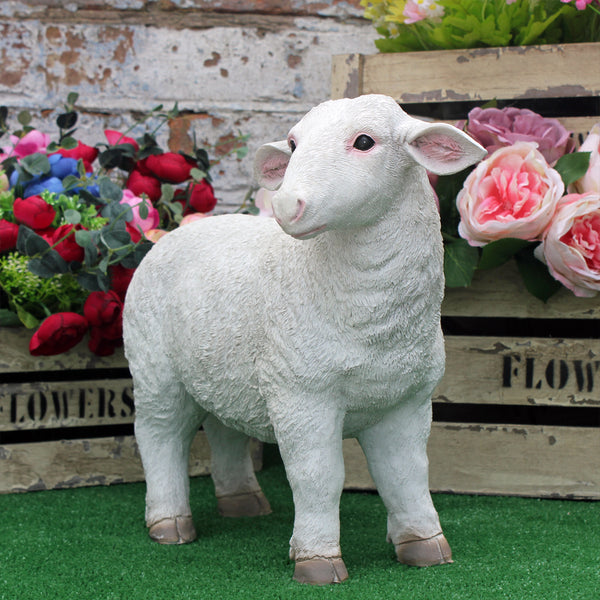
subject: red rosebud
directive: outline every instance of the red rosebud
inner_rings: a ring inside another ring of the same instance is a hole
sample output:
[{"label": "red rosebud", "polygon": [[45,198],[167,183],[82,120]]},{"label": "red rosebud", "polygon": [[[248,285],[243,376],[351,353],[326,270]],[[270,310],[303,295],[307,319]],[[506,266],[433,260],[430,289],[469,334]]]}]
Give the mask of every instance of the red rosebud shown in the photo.
[{"label": "red rosebud", "polygon": [[206,178],[201,181],[191,185],[190,192],[189,204],[195,211],[205,213],[212,211],[217,204],[217,200],[214,195],[214,190],[211,184],[206,181]]},{"label": "red rosebud", "polygon": [[123,144],[130,144],[134,147],[136,152],[140,149],[137,143],[133,138],[125,136],[119,132],[114,130],[106,129],[108,130],[104,130],[105,136],[108,142],[111,146]]},{"label": "red rosebud", "polygon": [[13,212],[16,220],[25,225],[35,230],[44,229],[50,226],[56,215],[55,209],[39,196],[31,196],[25,199],[16,198],[13,204]]},{"label": "red rosebud", "polygon": [[4,219],[0,219],[0,252],[11,250],[15,248],[18,234],[18,230],[19,228],[17,224],[10,222]]},{"label": "red rosebud", "polygon": [[111,288],[119,297],[123,301],[124,301],[127,289],[135,271],[135,269],[126,268],[119,264],[109,267],[111,278]]},{"label": "red rosebud", "polygon": [[[113,291],[106,292],[100,291],[96,291],[90,293],[84,305],[84,315],[91,326],[107,328],[109,326],[113,326],[115,322],[122,323],[122,316],[123,304],[118,295]],[[120,336],[120,332],[117,334],[111,334],[113,337]]]},{"label": "red rosebud", "polygon": [[35,356],[45,356],[59,354],[72,348],[78,344],[83,338],[88,328],[87,320],[82,316],[76,313],[70,312],[63,312],[53,314],[46,318],[31,338],[29,346],[30,353]]},{"label": "red rosebud", "polygon": [[84,144],[79,140],[77,147],[72,149],[60,149],[56,152],[64,157],[73,158],[77,160],[81,159],[83,161],[86,172],[90,173],[93,169],[92,164],[97,157],[99,152],[97,148]]},{"label": "red rosebud", "polygon": [[159,200],[161,196],[161,183],[153,175],[146,175],[138,170],[133,170],[129,176],[126,184],[126,188],[132,191],[138,197],[145,193],[151,201],[155,202]]},{"label": "red rosebud", "polygon": [[145,159],[145,165],[149,171],[159,179],[166,182],[177,184],[186,181],[190,176],[191,169],[194,168],[194,163],[185,158],[183,155],[171,152],[167,152],[159,155],[151,155]]},{"label": "red rosebud", "polygon": [[99,356],[108,356],[113,354],[116,348],[122,346],[122,338],[116,339],[111,339],[104,337],[102,328],[92,328],[90,334],[90,339],[88,345],[90,351]]},{"label": "red rosebud", "polygon": [[85,256],[85,252],[83,248],[77,244],[74,233],[76,229],[83,229],[79,226],[74,226],[71,224],[65,224],[53,231],[50,241],[51,245],[53,245],[60,240],[65,237],[61,242],[57,244],[54,248],[66,262],[74,261],[83,262]]}]

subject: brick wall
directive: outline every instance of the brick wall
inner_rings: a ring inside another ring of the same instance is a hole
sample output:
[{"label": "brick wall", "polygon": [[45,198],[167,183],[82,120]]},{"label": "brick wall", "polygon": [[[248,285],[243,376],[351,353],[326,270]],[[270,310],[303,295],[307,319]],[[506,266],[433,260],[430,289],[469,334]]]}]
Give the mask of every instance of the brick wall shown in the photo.
[{"label": "brick wall", "polygon": [[329,97],[331,55],[354,52],[373,53],[376,34],[370,22],[363,19],[358,0],[0,0],[0,104],[10,107],[13,118],[21,108],[28,108],[35,116],[46,115],[45,130],[53,132],[51,110],[59,107],[71,90],[79,93],[80,124],[77,134],[84,142],[93,143],[102,140],[104,127],[119,129],[132,122],[132,114],[162,104],[169,109],[176,100],[186,115],[158,136],[161,142],[176,148],[190,144],[193,134],[198,141],[225,139],[240,132],[250,135],[250,155],[241,161],[228,157],[213,174],[221,206],[238,205],[251,182],[252,153],[261,142],[284,138],[291,125],[311,107]]}]

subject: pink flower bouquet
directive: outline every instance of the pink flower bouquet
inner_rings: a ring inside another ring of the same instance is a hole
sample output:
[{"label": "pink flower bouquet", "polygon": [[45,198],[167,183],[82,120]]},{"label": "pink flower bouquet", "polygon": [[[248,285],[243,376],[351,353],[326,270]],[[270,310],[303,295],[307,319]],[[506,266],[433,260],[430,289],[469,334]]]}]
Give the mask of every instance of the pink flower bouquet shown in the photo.
[{"label": "pink flower bouquet", "polygon": [[469,172],[437,180],[436,191],[439,199],[446,254],[446,280],[449,287],[469,285],[475,270],[496,267],[513,258],[520,264],[527,263],[527,268],[521,271],[536,280],[525,279],[526,287],[540,299],[546,300],[563,285],[579,296],[594,296],[600,289],[600,125],[595,126],[577,152],[573,152],[573,139],[557,120],[545,118],[531,111],[512,108],[476,108],[471,111],[464,129],[489,150],[489,155]]}]

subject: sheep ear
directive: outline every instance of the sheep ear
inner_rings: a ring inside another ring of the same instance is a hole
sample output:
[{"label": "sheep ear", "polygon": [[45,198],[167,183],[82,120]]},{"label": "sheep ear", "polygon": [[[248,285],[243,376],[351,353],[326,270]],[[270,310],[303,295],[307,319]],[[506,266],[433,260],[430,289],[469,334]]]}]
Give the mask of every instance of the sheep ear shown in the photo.
[{"label": "sheep ear", "polygon": [[254,172],[255,178],[260,186],[270,190],[275,190],[281,185],[291,154],[287,140],[264,144],[260,147],[256,153],[254,163]]},{"label": "sheep ear", "polygon": [[442,123],[430,124],[420,122],[407,138],[407,150],[415,160],[429,171],[438,175],[448,175],[460,171],[484,158],[487,153],[483,147],[466,134],[451,125]]}]

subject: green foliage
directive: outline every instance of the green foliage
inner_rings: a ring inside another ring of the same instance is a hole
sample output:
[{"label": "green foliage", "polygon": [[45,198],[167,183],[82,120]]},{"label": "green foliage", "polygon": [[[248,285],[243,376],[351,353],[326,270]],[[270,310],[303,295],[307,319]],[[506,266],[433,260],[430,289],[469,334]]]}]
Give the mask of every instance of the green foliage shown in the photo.
[{"label": "green foliage", "polygon": [[8,308],[2,310],[0,316],[0,325],[22,324],[30,328],[36,327],[45,317],[54,312],[80,310],[88,294],[69,274],[55,275],[50,278],[42,277],[33,273],[29,267],[29,258],[17,252],[12,252],[0,257],[0,286],[8,297],[9,303]]},{"label": "green foliage", "polygon": [[366,7],[365,17],[374,20],[378,33],[383,37],[375,42],[380,52],[391,52],[512,46],[572,42],[590,42],[600,40],[600,15],[591,8],[580,12],[571,4],[565,4],[557,0],[517,0],[510,5],[504,0],[438,0],[437,4],[443,8],[443,17],[431,18],[408,24],[403,22],[402,10],[406,0],[366,1],[361,2]]}]

